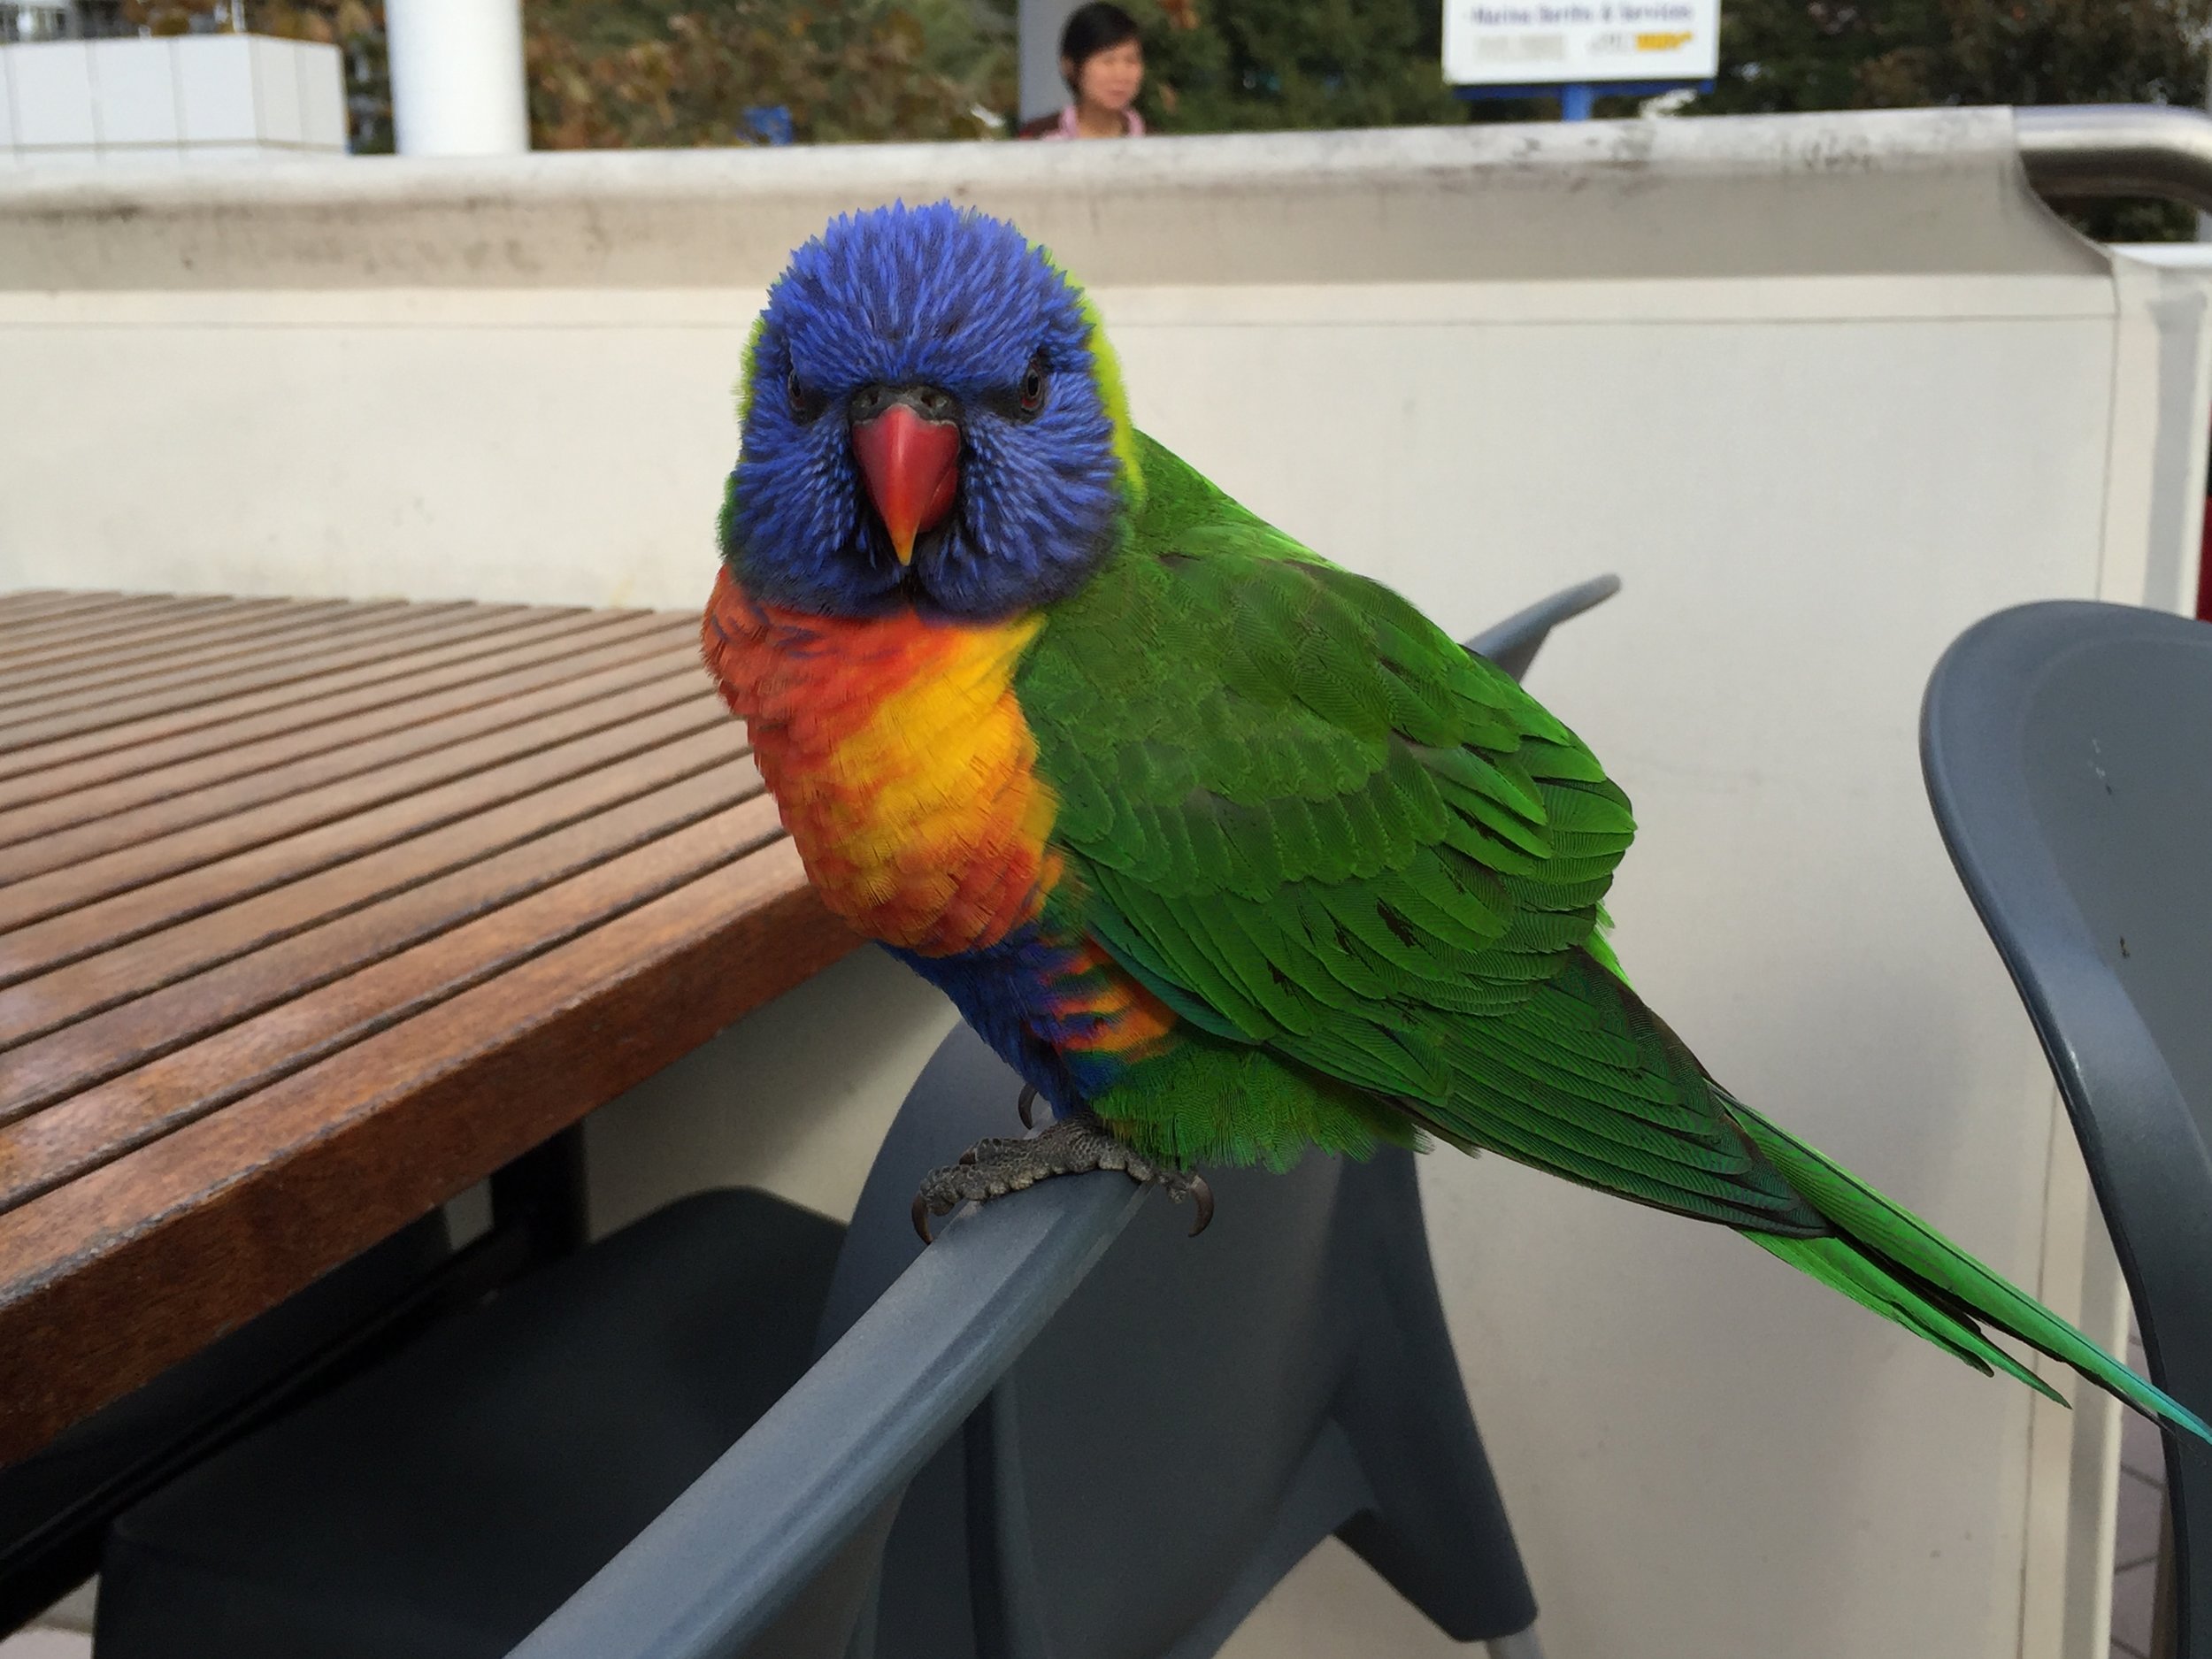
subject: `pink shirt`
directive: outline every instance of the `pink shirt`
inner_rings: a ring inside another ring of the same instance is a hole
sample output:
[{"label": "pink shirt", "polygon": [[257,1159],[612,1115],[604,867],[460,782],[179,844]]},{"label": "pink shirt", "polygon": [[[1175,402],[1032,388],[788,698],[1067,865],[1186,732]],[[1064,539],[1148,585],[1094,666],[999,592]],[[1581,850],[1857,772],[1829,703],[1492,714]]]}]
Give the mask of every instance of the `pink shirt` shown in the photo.
[{"label": "pink shirt", "polygon": [[[1079,138],[1077,107],[1071,104],[1062,109],[1056,127],[1047,130],[1037,135],[1044,140],[1072,140]],[[1137,137],[1145,135],[1146,129],[1141,118],[1133,107],[1123,112],[1125,124],[1125,137]]]}]

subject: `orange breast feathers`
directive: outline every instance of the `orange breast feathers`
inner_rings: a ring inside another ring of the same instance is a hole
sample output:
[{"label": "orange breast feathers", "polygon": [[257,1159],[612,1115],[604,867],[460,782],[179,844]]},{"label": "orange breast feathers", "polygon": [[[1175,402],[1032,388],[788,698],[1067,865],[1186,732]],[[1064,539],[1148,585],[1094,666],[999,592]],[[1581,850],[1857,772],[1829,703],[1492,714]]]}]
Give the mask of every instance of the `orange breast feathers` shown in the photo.
[{"label": "orange breast feathers", "polygon": [[746,721],[757,763],[812,879],[830,908],[871,937],[931,956],[987,948],[1037,917],[1061,870],[1048,844],[1056,803],[1034,772],[1035,744],[1011,687],[1013,672],[1041,620],[972,626],[926,620],[909,611],[863,621],[812,616],[757,603],[722,571],[703,626],[703,657],[726,702]]}]

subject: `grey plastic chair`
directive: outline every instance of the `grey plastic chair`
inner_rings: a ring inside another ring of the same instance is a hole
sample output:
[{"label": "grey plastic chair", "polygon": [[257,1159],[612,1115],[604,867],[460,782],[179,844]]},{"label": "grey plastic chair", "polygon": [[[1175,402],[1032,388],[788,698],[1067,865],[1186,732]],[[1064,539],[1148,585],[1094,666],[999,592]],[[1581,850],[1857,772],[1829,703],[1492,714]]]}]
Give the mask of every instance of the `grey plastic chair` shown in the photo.
[{"label": "grey plastic chair", "polygon": [[[1188,1213],[1156,1201],[1140,1207],[1064,1304],[1008,1368],[964,1433],[921,1471],[905,1495],[884,1562],[873,1654],[882,1659],[1198,1659],[1214,1653],[1268,1591],[1320,1541],[1336,1532],[1432,1620],[1460,1640],[1502,1638],[1527,1629],[1536,1611],[1463,1390],[1432,1274],[1412,1154],[1392,1148],[1363,1164],[1312,1156],[1291,1171],[1211,1171],[1217,1215],[1202,1239],[1187,1238]],[[953,1148],[1003,1128],[1019,1080],[964,1030],[948,1041],[921,1087],[935,1097],[886,1148],[862,1202],[848,1254],[866,1279],[904,1264],[919,1243],[895,1225],[923,1172]]]},{"label": "grey plastic chair", "polygon": [[[1286,1176],[1225,1171],[1207,1237],[1184,1239],[1188,1218],[1115,1175],[1062,1180],[949,1221],[926,1252],[912,1234],[909,1202],[924,1170],[1012,1124],[1018,1080],[964,1030],[948,1040],[918,1083],[880,1151],[849,1232],[760,1193],[697,1194],[541,1271],[292,1417],[246,1439],[126,1515],[110,1534],[95,1647],[101,1659],[477,1659],[513,1649],[530,1659],[759,1655],[779,1658],[1210,1653],[1282,1573],[1334,1531],[1450,1633],[1469,1640],[1525,1632],[1535,1609],[1461,1388],[1430,1270],[1409,1155],[1352,1166],[1317,1156]],[[1518,672],[1553,626],[1614,591],[1608,578],[1533,606],[1472,643]]]},{"label": "grey plastic chair", "polygon": [[[1973,626],[1949,649],[1934,672],[1923,706],[1922,755],[1929,795],[1954,864],[2021,994],[2058,1081],[2131,1290],[2154,1379],[2195,1410],[2212,1409],[2212,626],[2149,611],[2084,603],[2046,603],[2004,611]],[[2176,1652],[2188,1659],[2212,1659],[2212,1448],[2168,1434],[2166,1450],[2175,1548]]]},{"label": "grey plastic chair", "polygon": [[691,1194],[435,1326],[377,1366],[226,1448],[117,1519],[107,1536],[96,1618],[97,1659],[492,1659],[506,1652],[672,1501],[805,1371],[844,1229],[757,1191],[715,1191]]}]

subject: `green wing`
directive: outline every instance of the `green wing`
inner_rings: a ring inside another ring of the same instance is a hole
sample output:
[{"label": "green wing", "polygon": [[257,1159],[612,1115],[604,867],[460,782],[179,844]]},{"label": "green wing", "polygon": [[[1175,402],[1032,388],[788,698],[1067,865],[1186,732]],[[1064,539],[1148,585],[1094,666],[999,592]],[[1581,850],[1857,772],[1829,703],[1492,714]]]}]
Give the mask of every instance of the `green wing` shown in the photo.
[{"label": "green wing", "polygon": [[1579,741],[1502,672],[1466,653],[1388,588],[1329,565],[1234,504],[1159,446],[1141,439],[1148,495],[1127,544],[1084,592],[1054,609],[1017,682],[1046,778],[1061,798],[1054,837],[1071,865],[1082,927],[1186,1021],[1226,1041],[1263,1049],[1385,1101],[1455,1145],[1488,1148],[1570,1179],[1701,1218],[1785,1233],[1820,1233],[1825,1226],[1739,1129],[1693,1057],[1620,984],[1600,933],[1601,902],[1634,830],[1628,802]]}]

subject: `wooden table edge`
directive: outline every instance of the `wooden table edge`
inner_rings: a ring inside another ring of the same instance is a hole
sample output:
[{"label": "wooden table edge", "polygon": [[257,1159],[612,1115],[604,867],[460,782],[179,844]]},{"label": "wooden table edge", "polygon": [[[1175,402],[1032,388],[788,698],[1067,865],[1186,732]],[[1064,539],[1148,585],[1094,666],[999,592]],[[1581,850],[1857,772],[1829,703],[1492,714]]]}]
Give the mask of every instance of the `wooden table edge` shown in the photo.
[{"label": "wooden table edge", "polygon": [[[800,872],[787,840],[752,856],[790,856],[791,876],[764,901],[727,917],[532,1024],[421,1089],[383,1105],[346,1131],[299,1145],[207,1202],[172,1209],[0,1302],[0,1468],[19,1461],[73,1425],[207,1345],[211,1320],[225,1332],[260,1313],[701,1045],[725,1027],[842,958],[863,941],[827,910]],[[188,1309],[166,1301],[149,1310],[140,1299],[162,1276],[145,1271],[158,1256],[216,1261],[234,1245],[239,1202],[281,1206],[283,1191],[303,1192],[373,1166],[378,1174],[354,1205],[315,1229],[268,1228],[255,1273],[241,1279],[219,1273],[196,1287]],[[572,1074],[534,1072],[534,1052],[557,1026],[626,1020],[652,1021],[661,1040],[619,1058],[612,1076],[565,1090]],[[409,1144],[442,1111],[464,1110],[471,1098],[504,1088],[512,1105],[462,1171],[406,1157]],[[100,1335],[128,1319],[133,1344],[102,1364]]]}]

